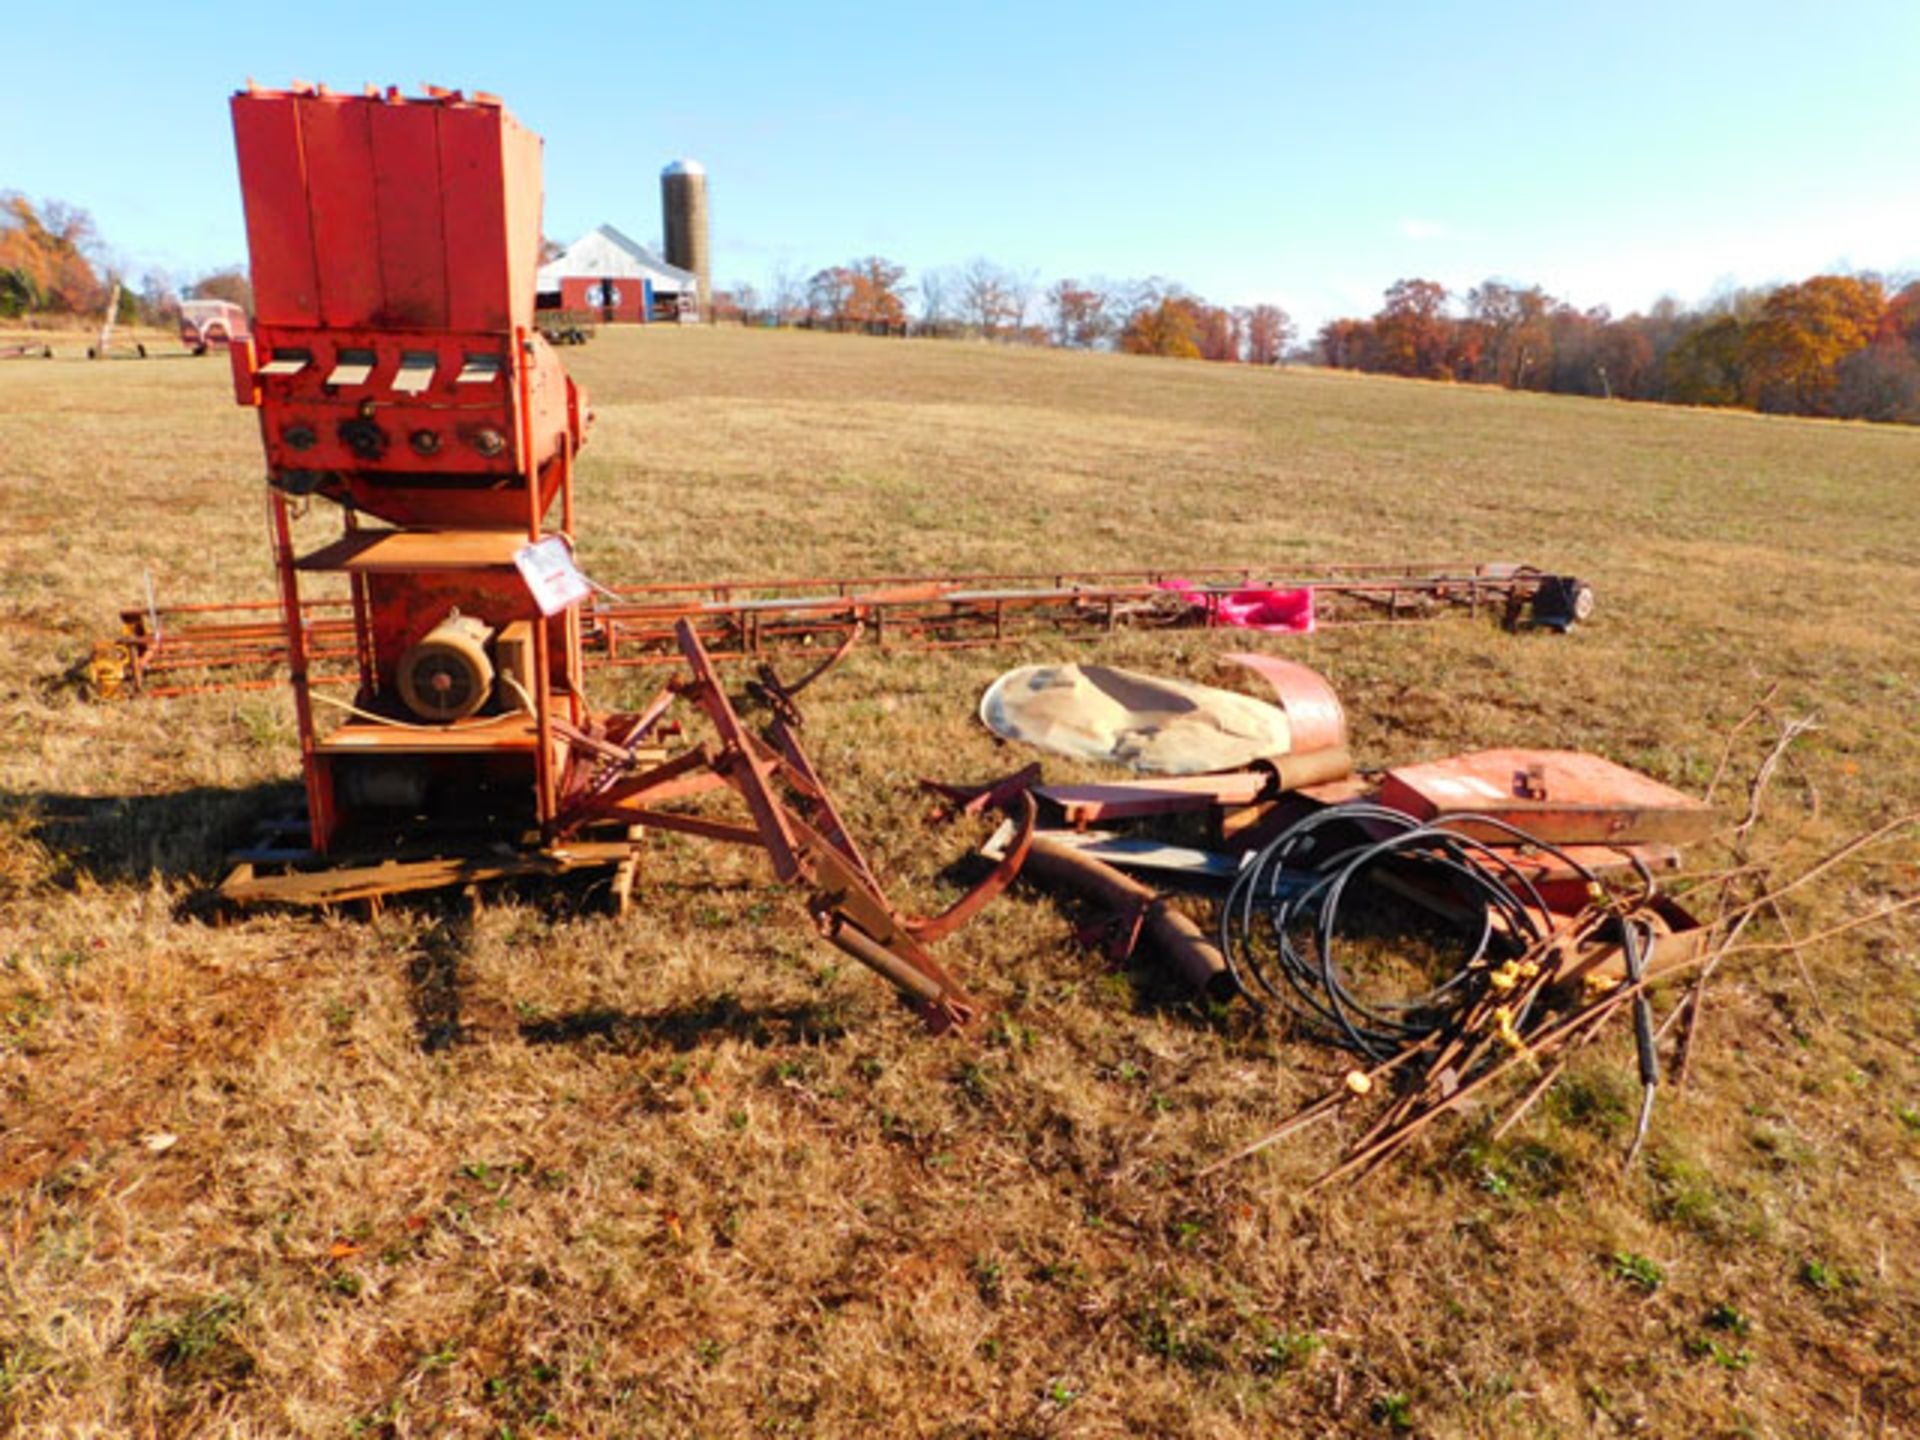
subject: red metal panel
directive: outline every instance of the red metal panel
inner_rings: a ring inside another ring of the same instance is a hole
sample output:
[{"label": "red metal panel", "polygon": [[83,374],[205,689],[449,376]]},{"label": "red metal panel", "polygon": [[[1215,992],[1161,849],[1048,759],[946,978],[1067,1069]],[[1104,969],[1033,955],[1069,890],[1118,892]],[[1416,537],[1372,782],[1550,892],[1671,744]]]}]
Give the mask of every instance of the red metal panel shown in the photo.
[{"label": "red metal panel", "polygon": [[[305,349],[312,361],[296,374],[261,378],[261,401],[272,420],[266,431],[268,458],[275,470],[341,471],[376,470],[384,473],[482,474],[507,478],[518,471],[508,442],[514,434],[514,398],[504,379],[510,368],[506,345],[494,335],[393,334],[380,329],[336,328],[323,332],[270,330],[262,340],[267,346]],[[403,394],[392,386],[408,356],[432,355],[431,384],[419,393]],[[342,354],[357,350],[373,355],[373,374],[364,383],[329,383]],[[463,385],[457,379],[467,358],[493,356],[500,365],[497,378]],[[375,417],[361,417],[361,406],[370,398],[379,404]]]},{"label": "red metal panel", "polygon": [[326,97],[301,101],[301,130],[307,165],[307,186],[317,256],[322,323],[335,327],[374,326],[383,307],[372,153],[368,113],[374,104],[358,98]]},{"label": "red metal panel", "polygon": [[294,98],[287,96],[242,94],[233,97],[231,106],[248,240],[257,320],[264,324],[311,325],[319,321],[319,294],[304,165]]},{"label": "red metal panel", "polygon": [[[501,164],[502,112],[496,108],[444,104],[438,107],[440,183],[444,200],[450,329],[509,332],[514,323],[509,294],[509,265]],[[532,272],[524,280],[531,306]]]},{"label": "red metal panel", "polygon": [[416,329],[448,328],[447,237],[439,183],[437,106],[402,102],[369,106],[378,225],[379,264],[385,302],[380,324]]},{"label": "red metal panel", "polygon": [[229,358],[236,401],[240,406],[253,406],[257,404],[257,392],[254,376],[256,357],[254,342],[250,335],[233,339],[228,348]]},{"label": "red metal panel", "polygon": [[543,192],[541,139],[521,126],[502,108],[496,108],[501,134],[501,160],[506,232],[506,278],[509,325],[521,327],[532,326],[535,280],[539,262]]},{"label": "red metal panel", "polygon": [[[1390,770],[1380,790],[1380,803],[1424,820],[1458,814],[1495,816],[1549,842],[1611,845],[1653,843],[1683,844],[1708,839],[1715,822],[1714,812],[1701,801],[1627,768],[1581,752],[1496,749]],[[1499,843],[1507,839],[1500,831],[1465,821],[1460,832]]]}]

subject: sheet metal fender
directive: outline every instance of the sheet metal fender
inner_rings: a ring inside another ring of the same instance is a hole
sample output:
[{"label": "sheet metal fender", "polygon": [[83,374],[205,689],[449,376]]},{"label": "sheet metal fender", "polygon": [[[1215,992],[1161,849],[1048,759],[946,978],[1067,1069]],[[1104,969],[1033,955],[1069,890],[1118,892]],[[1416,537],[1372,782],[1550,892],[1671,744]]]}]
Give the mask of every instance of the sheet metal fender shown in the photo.
[{"label": "sheet metal fender", "polygon": [[1300,753],[1347,746],[1348,730],[1344,707],[1329,682],[1316,671],[1297,662],[1266,654],[1236,652],[1223,655],[1221,660],[1246,667],[1270,686],[1281,709],[1288,717],[1293,737],[1292,752]]}]

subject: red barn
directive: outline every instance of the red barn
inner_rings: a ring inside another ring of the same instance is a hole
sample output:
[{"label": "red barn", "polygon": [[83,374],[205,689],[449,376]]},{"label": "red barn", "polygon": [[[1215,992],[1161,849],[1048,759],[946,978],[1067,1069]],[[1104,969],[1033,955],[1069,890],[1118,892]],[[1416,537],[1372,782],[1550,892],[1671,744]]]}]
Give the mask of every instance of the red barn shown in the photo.
[{"label": "red barn", "polygon": [[538,309],[587,312],[604,322],[673,321],[696,316],[698,283],[695,273],[670,264],[611,225],[603,224],[581,238],[555,259],[539,268],[536,283]]}]

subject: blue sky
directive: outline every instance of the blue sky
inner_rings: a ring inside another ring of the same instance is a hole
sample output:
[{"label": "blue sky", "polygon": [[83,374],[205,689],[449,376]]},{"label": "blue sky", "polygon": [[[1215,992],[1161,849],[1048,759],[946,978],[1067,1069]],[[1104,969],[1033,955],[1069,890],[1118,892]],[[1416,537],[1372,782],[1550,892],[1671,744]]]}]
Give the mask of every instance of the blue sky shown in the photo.
[{"label": "blue sky", "polygon": [[495,92],[546,141],[546,230],[563,241],[605,220],[646,241],[658,238],[658,168],[683,154],[710,169],[716,282],[764,281],[776,263],[809,269],[876,251],[918,270],[981,256],[1042,275],[1170,276],[1219,303],[1279,302],[1310,327],[1338,313],[1370,313],[1395,278],[1423,275],[1460,289],[1493,275],[1620,311],[1838,267],[1920,272],[1920,116],[1912,60],[1920,51],[1920,3],[1534,3],[976,4],[563,5],[474,3],[121,5],[9,6],[7,82],[0,84],[0,186],[87,206],[109,243],[133,264],[191,273],[244,258],[225,96],[246,81],[449,85]]}]

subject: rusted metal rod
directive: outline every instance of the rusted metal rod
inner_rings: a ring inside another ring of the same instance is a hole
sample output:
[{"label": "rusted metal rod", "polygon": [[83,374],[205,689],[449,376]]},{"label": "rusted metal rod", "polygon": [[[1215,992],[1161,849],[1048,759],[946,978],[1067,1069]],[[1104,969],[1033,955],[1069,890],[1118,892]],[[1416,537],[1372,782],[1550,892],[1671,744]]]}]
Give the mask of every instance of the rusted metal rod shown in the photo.
[{"label": "rusted metal rod", "polygon": [[1169,905],[1156,891],[1099,860],[1037,835],[1031,842],[1024,872],[1077,893],[1122,920],[1136,919],[1156,949],[1187,984],[1214,999],[1229,999],[1238,989],[1220,953],[1195,920]]}]

